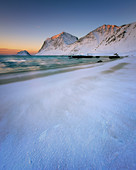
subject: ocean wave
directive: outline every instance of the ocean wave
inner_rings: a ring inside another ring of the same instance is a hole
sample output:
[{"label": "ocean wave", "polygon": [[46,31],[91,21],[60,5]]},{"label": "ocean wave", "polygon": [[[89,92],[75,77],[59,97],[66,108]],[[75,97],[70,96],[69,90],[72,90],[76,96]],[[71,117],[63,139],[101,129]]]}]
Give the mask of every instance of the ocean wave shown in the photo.
[{"label": "ocean wave", "polygon": [[97,61],[97,59],[78,59],[80,60],[74,59],[69,59],[68,57],[50,56],[52,57],[48,56],[43,57],[38,56],[24,57],[20,57],[20,58],[16,56],[2,56],[4,57],[0,57],[0,74],[7,73],[27,72],[31,71],[46,70],[50,69],[63,68],[67,67],[76,66],[84,64],[90,64]]},{"label": "ocean wave", "polygon": [[16,62],[19,63],[27,61],[25,60],[18,60],[14,59],[10,59],[6,61],[9,62]]}]

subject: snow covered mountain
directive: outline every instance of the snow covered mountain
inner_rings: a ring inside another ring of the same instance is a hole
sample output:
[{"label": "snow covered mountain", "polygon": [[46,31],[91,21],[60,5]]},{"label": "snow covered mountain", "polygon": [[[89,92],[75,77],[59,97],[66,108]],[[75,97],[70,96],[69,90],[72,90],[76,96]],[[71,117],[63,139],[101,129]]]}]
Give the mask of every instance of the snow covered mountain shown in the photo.
[{"label": "snow covered mountain", "polygon": [[53,54],[60,55],[108,55],[112,55],[115,53],[117,53],[121,55],[128,54],[136,54],[136,45],[135,47],[136,41],[136,22],[134,23],[128,24],[120,26],[112,25],[104,25],[94,30],[78,40],[77,39],[77,38],[67,33],[62,33],[55,36],[46,40],[43,45],[38,54],[39,55],[55,55]]},{"label": "snow covered mountain", "polygon": [[121,56],[121,54],[132,53],[136,52],[136,45],[135,47],[136,41],[136,23],[132,23],[134,24],[129,24],[120,26],[120,27],[113,25],[104,25],[91,32],[87,35],[79,40],[76,44],[74,48],[72,49],[73,53],[75,52],[78,54],[85,54],[87,55],[88,53],[93,55],[102,54],[109,54],[113,55],[115,53],[119,53]]},{"label": "snow covered mountain", "polygon": [[25,50],[23,51],[21,51],[16,54],[16,55],[23,56],[32,56]]},{"label": "snow covered mountain", "polygon": [[67,49],[69,45],[77,41],[78,39],[78,38],[68,33],[64,32],[61,33],[50,38],[47,38],[44,42],[41,48],[37,54],[38,55],[58,55],[62,54],[63,51],[65,54],[65,49]]}]

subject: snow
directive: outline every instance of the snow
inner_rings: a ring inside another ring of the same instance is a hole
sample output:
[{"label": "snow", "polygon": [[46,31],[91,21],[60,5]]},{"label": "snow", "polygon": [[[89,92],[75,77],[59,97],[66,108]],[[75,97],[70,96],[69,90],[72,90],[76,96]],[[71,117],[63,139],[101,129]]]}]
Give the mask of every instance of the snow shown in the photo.
[{"label": "snow", "polygon": [[136,80],[135,76],[136,68],[136,57],[131,56],[125,58],[106,63],[99,63],[94,67],[74,71],[26,81],[7,84],[0,86],[0,169],[15,169],[19,170],[24,169],[78,169],[114,169],[124,170],[136,169],[136,95]]},{"label": "snow", "polygon": [[98,36],[97,32],[93,32],[94,35],[96,39],[98,44],[99,44],[99,34]]},{"label": "snow", "polygon": [[[136,23],[132,23],[132,24],[129,25],[129,24],[122,28],[119,32],[115,34],[116,40],[108,44],[107,44],[104,42],[98,47],[97,52],[105,52],[106,50],[107,54],[109,52],[115,53],[113,52],[122,53],[128,53],[128,52],[132,54],[136,54],[132,52],[135,51],[136,51],[135,45],[136,41]],[[118,38],[124,31],[127,33],[125,33],[123,38]]]},{"label": "snow", "polygon": [[69,45],[77,41],[78,38],[68,33],[65,32],[61,35],[63,39],[65,44]]},{"label": "snow", "polygon": [[50,38],[46,39],[42,47],[36,55],[62,55],[62,51],[68,48],[69,45],[77,41],[78,39],[78,38],[68,33],[64,32],[61,33]]}]

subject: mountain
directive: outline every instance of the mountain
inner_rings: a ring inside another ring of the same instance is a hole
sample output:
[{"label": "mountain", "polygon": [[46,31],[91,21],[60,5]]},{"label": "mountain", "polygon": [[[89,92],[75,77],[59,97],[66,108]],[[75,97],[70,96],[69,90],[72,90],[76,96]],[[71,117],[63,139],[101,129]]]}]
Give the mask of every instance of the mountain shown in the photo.
[{"label": "mountain", "polygon": [[110,37],[115,34],[115,33],[119,28],[118,26],[114,25],[104,25],[100,27],[87,34],[87,35],[79,39],[73,46],[71,52],[73,54],[81,54],[86,55],[91,53],[95,51],[96,51],[97,48],[101,45],[104,40],[105,42],[105,38],[108,37]]},{"label": "mountain", "polygon": [[16,55],[23,56],[32,56],[25,50],[23,51],[21,51],[16,54]]},{"label": "mountain", "polygon": [[64,32],[61,33],[50,38],[47,38],[44,42],[41,48],[37,54],[38,55],[59,55],[63,53],[61,52],[66,50],[64,49],[67,49],[69,45],[77,41],[78,39],[78,38],[68,33]]},{"label": "mountain", "polygon": [[136,52],[136,45],[135,47],[136,41],[136,23],[131,23],[133,24],[121,25],[123,26],[109,25],[104,25],[91,32],[84,37],[80,39],[73,45],[73,49],[70,51],[74,54],[83,54],[87,55],[88,54],[92,55],[103,54],[113,55],[115,53],[123,54]]},{"label": "mountain", "polygon": [[[136,22],[134,23],[128,24],[120,26],[112,25],[103,25],[100,27],[92,31],[85,36],[77,40],[78,39],[74,36],[68,39],[73,40],[75,41],[70,41],[70,43],[69,44],[65,43],[65,42],[62,37],[61,38],[62,33],[58,35],[46,40],[43,45],[38,54],[41,55],[55,55],[53,54],[60,55],[112,55],[115,53],[117,53],[121,55],[130,54],[136,54],[136,45],[135,47],[136,41]],[[66,33],[66,35],[71,35],[67,33]]]}]

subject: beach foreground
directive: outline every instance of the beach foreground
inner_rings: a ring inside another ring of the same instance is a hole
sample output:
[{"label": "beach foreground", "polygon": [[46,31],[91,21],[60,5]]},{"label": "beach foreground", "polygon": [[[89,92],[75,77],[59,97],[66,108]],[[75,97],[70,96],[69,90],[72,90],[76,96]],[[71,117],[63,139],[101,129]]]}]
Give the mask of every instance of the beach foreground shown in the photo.
[{"label": "beach foreground", "polygon": [[91,169],[95,170],[99,169],[110,170],[108,169],[129,170],[136,169],[136,84],[136,57],[131,56],[126,58],[121,59],[106,63],[100,63],[95,67],[82,69],[30,80],[2,85],[0,85],[0,169],[19,169],[17,170],[26,169],[47,169],[51,170],[56,169]]}]

